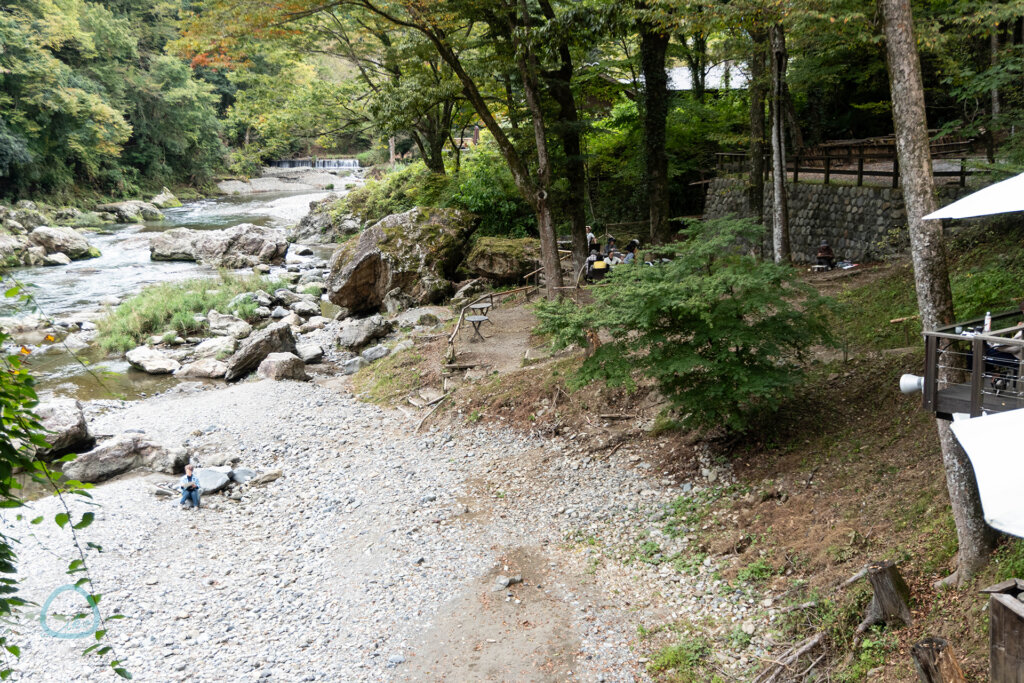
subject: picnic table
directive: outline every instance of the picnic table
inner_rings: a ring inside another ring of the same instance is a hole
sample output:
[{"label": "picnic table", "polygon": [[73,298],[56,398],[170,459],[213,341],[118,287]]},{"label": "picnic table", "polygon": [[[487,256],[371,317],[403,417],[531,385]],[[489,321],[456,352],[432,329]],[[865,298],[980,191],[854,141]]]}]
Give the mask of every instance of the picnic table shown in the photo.
[{"label": "picnic table", "polygon": [[475,342],[478,338],[481,342],[486,340],[481,333],[480,328],[483,322],[489,321],[489,318],[485,315],[470,315],[465,317],[465,320],[471,323],[474,331],[474,336],[470,339]]}]

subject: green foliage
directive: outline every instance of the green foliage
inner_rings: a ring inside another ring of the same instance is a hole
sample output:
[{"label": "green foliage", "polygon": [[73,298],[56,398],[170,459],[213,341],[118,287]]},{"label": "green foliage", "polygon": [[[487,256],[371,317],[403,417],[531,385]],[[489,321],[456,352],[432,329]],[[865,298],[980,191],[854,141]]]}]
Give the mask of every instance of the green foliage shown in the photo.
[{"label": "green foliage", "polygon": [[1016,538],[1006,538],[993,556],[993,562],[997,568],[996,575],[996,580],[1001,581],[1006,579],[1024,577],[1024,539]]},{"label": "green foliage", "polygon": [[185,63],[159,54],[168,37],[173,37],[177,8],[171,3],[101,3],[84,0],[12,0],[0,15],[0,35],[3,41],[0,62],[0,197],[45,192],[61,198],[84,189],[126,195],[137,191],[139,182],[152,185],[172,179],[206,180],[220,164],[218,126],[207,85],[195,80]]},{"label": "green foliage", "polygon": [[652,655],[651,660],[647,665],[648,671],[652,673],[673,672],[673,680],[679,683],[695,683],[704,679],[701,674],[700,665],[711,654],[711,646],[707,639],[702,636],[685,637],[677,643],[664,647]]},{"label": "green foliage", "polygon": [[613,341],[600,346],[583,364],[576,379],[582,385],[599,379],[611,386],[634,388],[639,375],[653,379],[680,414],[680,422],[688,428],[722,428],[744,430],[756,414],[772,411],[802,378],[804,354],[811,345],[829,341],[824,314],[826,301],[798,280],[792,268],[756,259],[742,247],[759,239],[762,228],[746,221],[721,220],[690,224],[686,241],[663,250],[674,258],[669,262],[654,267],[637,264],[617,267],[604,279],[607,286],[593,290],[596,303],[579,308],[569,301],[542,302],[536,306],[540,332],[551,336],[556,346],[586,343],[587,330],[601,330],[610,334]]},{"label": "green foliage", "polygon": [[737,577],[738,580],[753,583],[761,583],[767,581],[771,576],[775,574],[775,568],[764,558],[759,558],[738,570]]},{"label": "green foliage", "polygon": [[195,322],[195,315],[205,315],[211,309],[247,317],[252,315],[254,308],[251,302],[244,302],[229,311],[229,303],[237,294],[263,289],[272,291],[282,285],[278,282],[268,280],[258,276],[240,276],[223,273],[216,279],[199,279],[153,285],[127,300],[98,322],[99,343],[105,351],[125,351],[143,343],[151,335],[165,333],[169,327],[182,336],[195,334],[207,328],[206,323]]},{"label": "green foliage", "polygon": [[460,209],[470,211],[479,217],[478,234],[485,235],[521,237],[536,233],[536,223],[532,210],[519,195],[507,166],[493,145],[483,142],[471,151],[465,152],[459,174],[443,175],[429,171],[422,161],[416,161],[386,174],[379,180],[369,182],[353,190],[341,199],[335,210],[339,213],[352,213],[370,224],[390,214],[406,211],[416,206]]}]

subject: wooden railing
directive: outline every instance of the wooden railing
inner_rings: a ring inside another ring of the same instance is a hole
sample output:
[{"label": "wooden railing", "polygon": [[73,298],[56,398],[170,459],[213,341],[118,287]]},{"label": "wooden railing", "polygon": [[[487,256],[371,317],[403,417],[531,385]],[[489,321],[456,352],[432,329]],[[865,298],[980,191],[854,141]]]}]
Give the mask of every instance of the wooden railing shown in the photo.
[{"label": "wooden railing", "polygon": [[[820,176],[824,184],[830,184],[834,177],[848,177],[855,178],[857,186],[863,186],[865,178],[888,178],[893,188],[899,187],[899,169],[897,156],[869,155],[831,155],[815,156],[800,154],[795,154],[787,159],[786,167],[787,175],[791,174],[793,182],[800,182],[800,174]],[[749,168],[748,155],[741,152],[716,154],[718,173],[722,174],[747,172]],[[966,179],[976,171],[967,166],[967,157],[960,157],[958,170],[933,170],[933,175],[938,178],[956,178],[958,184],[962,187],[966,186]],[[771,169],[770,155],[766,155],[764,167],[766,178]],[[870,168],[871,165],[887,165],[886,169]]]}]

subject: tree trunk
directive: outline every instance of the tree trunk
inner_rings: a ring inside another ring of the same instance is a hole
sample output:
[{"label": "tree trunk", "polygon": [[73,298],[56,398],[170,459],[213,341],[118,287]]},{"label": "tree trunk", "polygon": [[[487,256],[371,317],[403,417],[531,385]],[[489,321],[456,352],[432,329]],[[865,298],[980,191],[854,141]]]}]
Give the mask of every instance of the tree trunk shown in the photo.
[{"label": "tree trunk", "polygon": [[[542,253],[542,262],[545,281],[545,295],[550,300],[558,297],[558,290],[563,284],[561,268],[550,204],[550,186],[551,182],[550,159],[547,148],[544,113],[540,101],[539,85],[537,80],[538,70],[528,34],[525,41],[521,41],[516,47],[516,62],[522,78],[526,103],[531,113],[538,164],[537,173],[537,188],[534,198],[533,204],[537,217]],[[528,26],[530,20],[525,0],[520,0],[523,24]]]},{"label": "tree trunk", "polygon": [[[954,322],[954,311],[941,225],[937,220],[925,221],[923,217],[935,209],[934,185],[928,138],[921,70],[913,31],[912,14],[909,0],[881,0],[889,71],[896,145],[915,275],[915,286],[921,321],[925,330]],[[959,585],[986,564],[995,540],[995,533],[985,524],[974,473],[969,461],[945,420],[937,419],[936,423],[945,469],[948,489],[959,542],[958,568],[945,582]],[[941,368],[937,380],[943,383],[956,368]]]},{"label": "tree trunk", "polygon": [[773,185],[773,254],[775,263],[789,263],[791,259],[786,186],[786,158],[784,130],[784,87],[787,58],[783,26],[775,23],[769,30],[771,53],[772,117],[771,135],[772,139]]},{"label": "tree trunk", "polygon": [[953,653],[951,646],[943,637],[929,637],[912,646],[911,652],[919,678],[922,683],[966,683],[966,678]]},{"label": "tree trunk", "polygon": [[[990,65],[994,67],[998,64],[1000,43],[998,31],[993,27],[990,36]],[[995,124],[995,119],[1000,115],[1000,94],[997,87],[992,87],[990,94],[992,123]]]},{"label": "tree trunk", "polygon": [[762,31],[751,31],[750,35],[753,41],[753,49],[750,62],[750,86],[749,90],[750,150],[748,186],[748,200],[750,209],[759,223],[763,223],[764,217],[765,135],[765,100],[767,95],[766,68],[765,62],[767,45],[767,35]]},{"label": "tree trunk", "polygon": [[[585,205],[586,183],[578,113],[571,85],[573,70],[572,56],[567,44],[563,42],[558,45],[559,69],[544,74],[550,94],[558,105],[558,133],[565,158],[565,175],[570,187],[567,204],[564,208],[570,219],[573,257],[573,272],[578,274],[586,261],[588,253]],[[540,5],[545,17],[550,21],[555,19],[555,13],[548,0],[541,0]]]},{"label": "tree trunk", "polygon": [[863,634],[871,626],[878,623],[889,625],[901,624],[909,627],[912,623],[912,616],[909,608],[910,590],[895,564],[889,561],[871,563],[867,569],[867,576],[873,591],[873,596],[864,619],[855,631],[857,635]]},{"label": "tree trunk", "polygon": [[668,165],[665,144],[669,94],[667,88],[666,53],[669,42],[669,35],[645,28],[641,33],[640,60],[644,81],[642,114],[643,122],[643,144],[650,223],[650,239],[652,243],[661,243],[669,238],[668,208]]},{"label": "tree trunk", "polygon": [[388,141],[389,147],[389,165],[394,166],[396,159],[396,145],[394,136],[390,136]]}]

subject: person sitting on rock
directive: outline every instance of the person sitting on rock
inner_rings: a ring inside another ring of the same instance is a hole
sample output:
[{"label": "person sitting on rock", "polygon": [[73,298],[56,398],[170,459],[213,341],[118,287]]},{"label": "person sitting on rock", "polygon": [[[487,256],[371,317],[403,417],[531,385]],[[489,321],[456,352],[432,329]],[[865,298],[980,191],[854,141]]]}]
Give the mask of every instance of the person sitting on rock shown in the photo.
[{"label": "person sitting on rock", "polygon": [[823,240],[819,245],[819,249],[816,256],[818,265],[824,266],[829,270],[834,269],[836,261],[834,253],[828,242]]},{"label": "person sitting on rock", "polygon": [[182,497],[179,503],[184,508],[187,502],[189,503],[188,507],[200,508],[200,489],[198,476],[193,474],[193,465],[190,463],[185,466],[185,473],[178,482],[182,493]]}]

